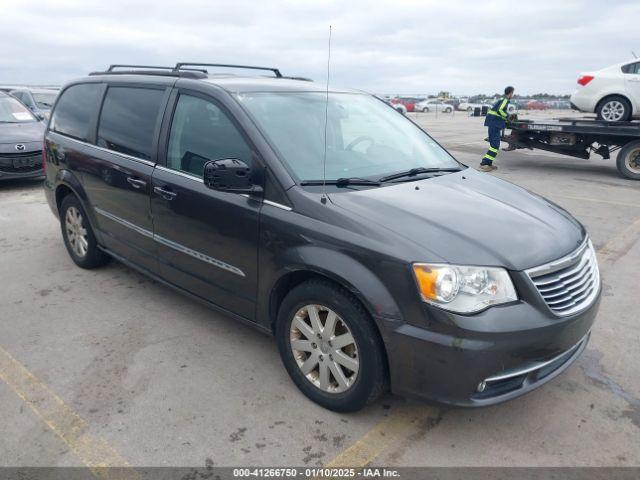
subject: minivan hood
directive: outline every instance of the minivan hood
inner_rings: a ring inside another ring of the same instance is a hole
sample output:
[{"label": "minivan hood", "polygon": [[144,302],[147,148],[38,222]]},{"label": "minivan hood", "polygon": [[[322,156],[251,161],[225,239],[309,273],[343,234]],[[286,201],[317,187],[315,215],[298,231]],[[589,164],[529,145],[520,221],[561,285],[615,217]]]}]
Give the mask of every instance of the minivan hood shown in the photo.
[{"label": "minivan hood", "polygon": [[393,186],[341,193],[330,195],[332,203],[353,213],[362,221],[374,223],[423,247],[427,258],[414,258],[410,261],[442,261],[465,265],[501,266],[513,270],[522,270],[547,263],[576,249],[584,239],[586,233],[582,225],[562,208],[522,188],[489,175],[469,168],[460,172],[418,181],[401,183]]},{"label": "minivan hood", "polygon": [[45,127],[43,123],[39,122],[29,122],[27,123],[0,123],[0,144],[10,144],[34,142],[38,142],[42,143],[43,140]]}]

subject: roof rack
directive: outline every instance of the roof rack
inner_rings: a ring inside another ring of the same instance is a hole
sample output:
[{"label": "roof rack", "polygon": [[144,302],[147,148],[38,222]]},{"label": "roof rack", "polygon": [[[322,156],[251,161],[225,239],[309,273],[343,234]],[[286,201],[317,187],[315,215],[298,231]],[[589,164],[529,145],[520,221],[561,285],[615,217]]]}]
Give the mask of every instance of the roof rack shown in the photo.
[{"label": "roof rack", "polygon": [[185,62],[177,63],[173,70],[176,72],[183,70],[189,70],[184,68],[186,66],[205,66],[225,68],[235,68],[242,69],[259,70],[270,71],[274,73],[275,77],[279,78],[283,77],[279,69],[271,67],[250,66],[246,65],[223,64],[209,63]]},{"label": "roof rack", "polygon": [[105,72],[112,72],[116,69],[125,68],[134,68],[147,69],[168,70],[172,70],[172,67],[158,66],[145,65],[129,64],[111,64]]},{"label": "roof rack", "polygon": [[279,69],[271,67],[266,67],[243,65],[209,63],[183,62],[178,62],[175,67],[163,66],[128,64],[111,64],[106,71],[92,72],[88,75],[125,75],[129,74],[148,75],[169,76],[193,78],[206,78],[208,74],[207,69],[193,67],[208,67],[231,68],[269,71],[274,74],[276,78],[287,78],[305,80],[310,80],[302,77],[283,77]]},{"label": "roof rack", "polygon": [[206,78],[208,72],[204,69],[186,68],[179,70],[169,66],[160,66],[129,64],[111,64],[106,71],[92,72],[89,74],[90,76],[99,75],[125,75],[129,74],[148,75],[169,76],[193,78]]}]

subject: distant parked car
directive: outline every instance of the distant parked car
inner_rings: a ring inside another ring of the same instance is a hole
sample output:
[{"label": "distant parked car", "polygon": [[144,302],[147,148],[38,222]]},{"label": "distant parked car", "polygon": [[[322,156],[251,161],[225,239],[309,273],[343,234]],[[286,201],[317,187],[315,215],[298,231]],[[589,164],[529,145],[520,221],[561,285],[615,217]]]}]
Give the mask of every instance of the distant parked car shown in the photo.
[{"label": "distant parked car", "polygon": [[531,100],[524,105],[525,110],[544,110],[549,109],[549,105],[543,102],[536,100]]},{"label": "distant parked car", "polygon": [[470,112],[472,111],[476,108],[481,108],[485,106],[491,109],[491,105],[486,103],[477,103],[461,102],[458,107],[459,110]]},{"label": "distant parked car", "polygon": [[592,112],[597,114],[598,119],[610,121],[627,121],[633,118],[640,118],[640,60],[636,60],[620,63],[597,71],[581,73],[577,81],[579,86],[571,96],[571,104],[575,109],[585,112]]},{"label": "distant parked car", "polygon": [[0,181],[8,179],[34,177],[43,175],[42,162],[42,150],[45,126],[42,122],[19,101],[6,93],[0,92]]},{"label": "distant parked car", "polygon": [[389,101],[393,104],[401,104],[405,106],[408,112],[412,112],[415,111],[415,104],[425,99],[422,98],[410,97],[397,97]]},{"label": "distant parked car", "polygon": [[53,105],[58,94],[58,89],[52,89],[24,87],[12,90],[9,93],[20,100],[24,104],[37,116],[43,119],[48,119]]},{"label": "distant parked car", "polygon": [[383,97],[377,95],[373,95],[377,98],[387,104],[393,107],[395,110],[404,115],[407,113],[407,109],[403,104],[399,103],[395,103],[395,104],[391,102],[391,99]]},{"label": "distant parked car", "polygon": [[454,107],[451,105],[446,103],[441,100],[437,99],[427,99],[429,100],[424,100],[415,104],[414,109],[421,112],[433,112],[437,111],[445,113],[449,113],[453,112]]},{"label": "distant parked car", "polygon": [[450,105],[451,105],[455,108],[453,109],[458,109],[459,104],[461,103],[460,100],[456,99],[448,99],[443,102]]},{"label": "distant parked car", "polygon": [[391,106],[399,112],[403,114],[404,115],[406,115],[408,111],[407,107],[404,104],[400,103],[394,103],[396,104],[390,103]]}]

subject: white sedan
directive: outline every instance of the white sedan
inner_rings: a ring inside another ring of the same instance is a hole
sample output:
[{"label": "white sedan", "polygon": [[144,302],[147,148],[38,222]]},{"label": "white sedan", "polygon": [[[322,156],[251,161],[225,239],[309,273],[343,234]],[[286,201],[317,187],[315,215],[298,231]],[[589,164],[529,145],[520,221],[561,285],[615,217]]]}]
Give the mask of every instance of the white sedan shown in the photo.
[{"label": "white sedan", "polygon": [[442,101],[437,99],[428,99],[420,102],[416,103],[414,107],[415,111],[424,112],[438,112],[449,113],[453,112],[453,106]]},{"label": "white sedan", "polygon": [[581,73],[577,81],[579,87],[571,96],[571,103],[575,109],[585,112],[593,112],[597,114],[598,119],[609,121],[627,121],[633,118],[640,118],[640,60],[630,61],[611,66],[597,71]]}]

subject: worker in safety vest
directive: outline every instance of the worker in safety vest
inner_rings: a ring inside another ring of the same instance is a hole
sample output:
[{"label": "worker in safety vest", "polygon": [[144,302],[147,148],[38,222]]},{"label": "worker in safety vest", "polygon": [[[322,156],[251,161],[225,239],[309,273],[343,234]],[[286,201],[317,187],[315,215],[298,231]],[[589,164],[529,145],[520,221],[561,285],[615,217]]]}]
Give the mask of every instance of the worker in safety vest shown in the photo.
[{"label": "worker in safety vest", "polygon": [[501,131],[505,128],[508,115],[507,109],[514,92],[514,87],[509,86],[504,89],[504,96],[497,101],[488,111],[484,125],[488,127],[488,136],[490,145],[480,164],[480,171],[488,172],[498,169],[493,164],[498,152],[500,145]]}]

